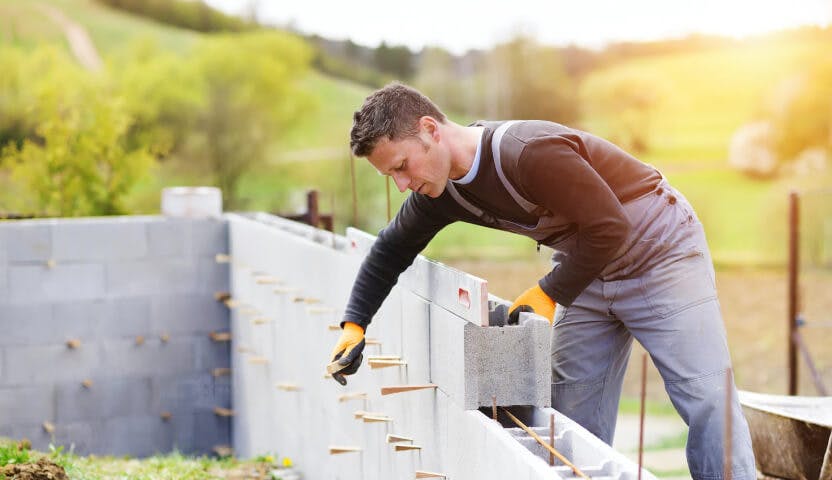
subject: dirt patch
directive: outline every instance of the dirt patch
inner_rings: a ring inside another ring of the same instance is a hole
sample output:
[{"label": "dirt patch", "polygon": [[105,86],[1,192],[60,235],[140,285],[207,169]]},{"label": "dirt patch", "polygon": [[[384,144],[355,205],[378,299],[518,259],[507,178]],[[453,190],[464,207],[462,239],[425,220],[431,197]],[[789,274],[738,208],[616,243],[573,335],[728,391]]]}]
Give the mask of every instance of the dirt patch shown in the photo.
[{"label": "dirt patch", "polygon": [[68,480],[68,477],[62,467],[44,458],[40,458],[36,463],[30,463],[6,465],[0,469],[0,475],[4,475],[7,479],[22,480]]}]

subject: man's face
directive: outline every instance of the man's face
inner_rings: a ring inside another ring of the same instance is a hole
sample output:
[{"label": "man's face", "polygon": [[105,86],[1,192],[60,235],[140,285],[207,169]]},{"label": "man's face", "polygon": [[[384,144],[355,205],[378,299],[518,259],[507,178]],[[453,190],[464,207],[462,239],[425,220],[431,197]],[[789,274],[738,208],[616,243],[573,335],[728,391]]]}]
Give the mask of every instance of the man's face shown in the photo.
[{"label": "man's face", "polygon": [[445,189],[450,169],[450,162],[447,156],[441,154],[441,150],[435,136],[422,129],[417,136],[394,141],[384,138],[380,139],[367,159],[381,174],[391,176],[400,192],[410,189],[411,191],[435,198],[439,197]]}]

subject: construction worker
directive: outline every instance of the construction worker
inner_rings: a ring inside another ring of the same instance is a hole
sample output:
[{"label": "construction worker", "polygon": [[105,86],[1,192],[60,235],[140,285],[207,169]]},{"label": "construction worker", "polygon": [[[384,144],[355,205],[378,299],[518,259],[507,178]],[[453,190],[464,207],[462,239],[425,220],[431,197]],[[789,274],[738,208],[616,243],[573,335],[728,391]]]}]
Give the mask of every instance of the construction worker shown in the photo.
[{"label": "construction worker", "polygon": [[[424,94],[396,82],[370,94],[353,118],[350,147],[356,156],[365,157],[381,174],[391,176],[400,191],[412,191],[393,220],[382,230],[358,272],[344,316],[341,336],[332,353],[334,377],[341,383],[361,365],[365,329],[399,277],[437,232],[452,222],[461,221],[525,235],[554,250],[552,270],[517,298],[509,310],[515,319],[521,309],[532,310],[552,322],[552,405],[607,443],[612,444],[623,378],[634,337],[645,347],[660,372],[675,408],[689,427],[686,456],[693,479],[722,479],[727,371],[731,363],[715,286],[714,273],[702,225],[687,200],[665,180],[659,171],[597,136],[548,121],[477,122],[466,127],[450,121]],[[749,431],[731,379],[733,479],[755,479],[756,472]]]}]

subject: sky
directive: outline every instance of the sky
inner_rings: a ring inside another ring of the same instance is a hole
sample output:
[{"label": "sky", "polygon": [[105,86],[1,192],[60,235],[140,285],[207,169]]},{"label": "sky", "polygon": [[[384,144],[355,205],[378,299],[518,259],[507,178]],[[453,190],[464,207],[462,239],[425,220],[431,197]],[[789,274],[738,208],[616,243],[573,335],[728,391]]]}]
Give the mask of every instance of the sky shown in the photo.
[{"label": "sky", "polygon": [[337,40],[349,39],[365,46],[375,47],[383,41],[390,45],[405,45],[416,51],[426,46],[439,46],[459,55],[472,48],[487,48],[521,33],[533,36],[543,43],[562,46],[572,44],[598,49],[613,41],[638,41],[681,37],[695,33],[724,35],[738,38],[774,30],[809,24],[827,26],[832,22],[832,0],[515,0],[507,1],[423,0],[404,2],[385,0],[298,0],[289,2],[274,0],[204,0],[209,4],[228,13],[243,14],[256,9],[258,19],[264,23],[291,27],[304,33],[315,34]]}]

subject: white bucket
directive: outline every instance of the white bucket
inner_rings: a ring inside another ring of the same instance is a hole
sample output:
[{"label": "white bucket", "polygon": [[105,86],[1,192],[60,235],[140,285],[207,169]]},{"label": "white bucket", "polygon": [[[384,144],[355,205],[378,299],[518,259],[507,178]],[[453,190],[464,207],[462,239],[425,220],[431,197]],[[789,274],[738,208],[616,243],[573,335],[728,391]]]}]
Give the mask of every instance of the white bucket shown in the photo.
[{"label": "white bucket", "polygon": [[161,212],[164,216],[194,218],[217,217],[222,214],[222,198],[221,189],[214,187],[170,187],[162,189]]}]

